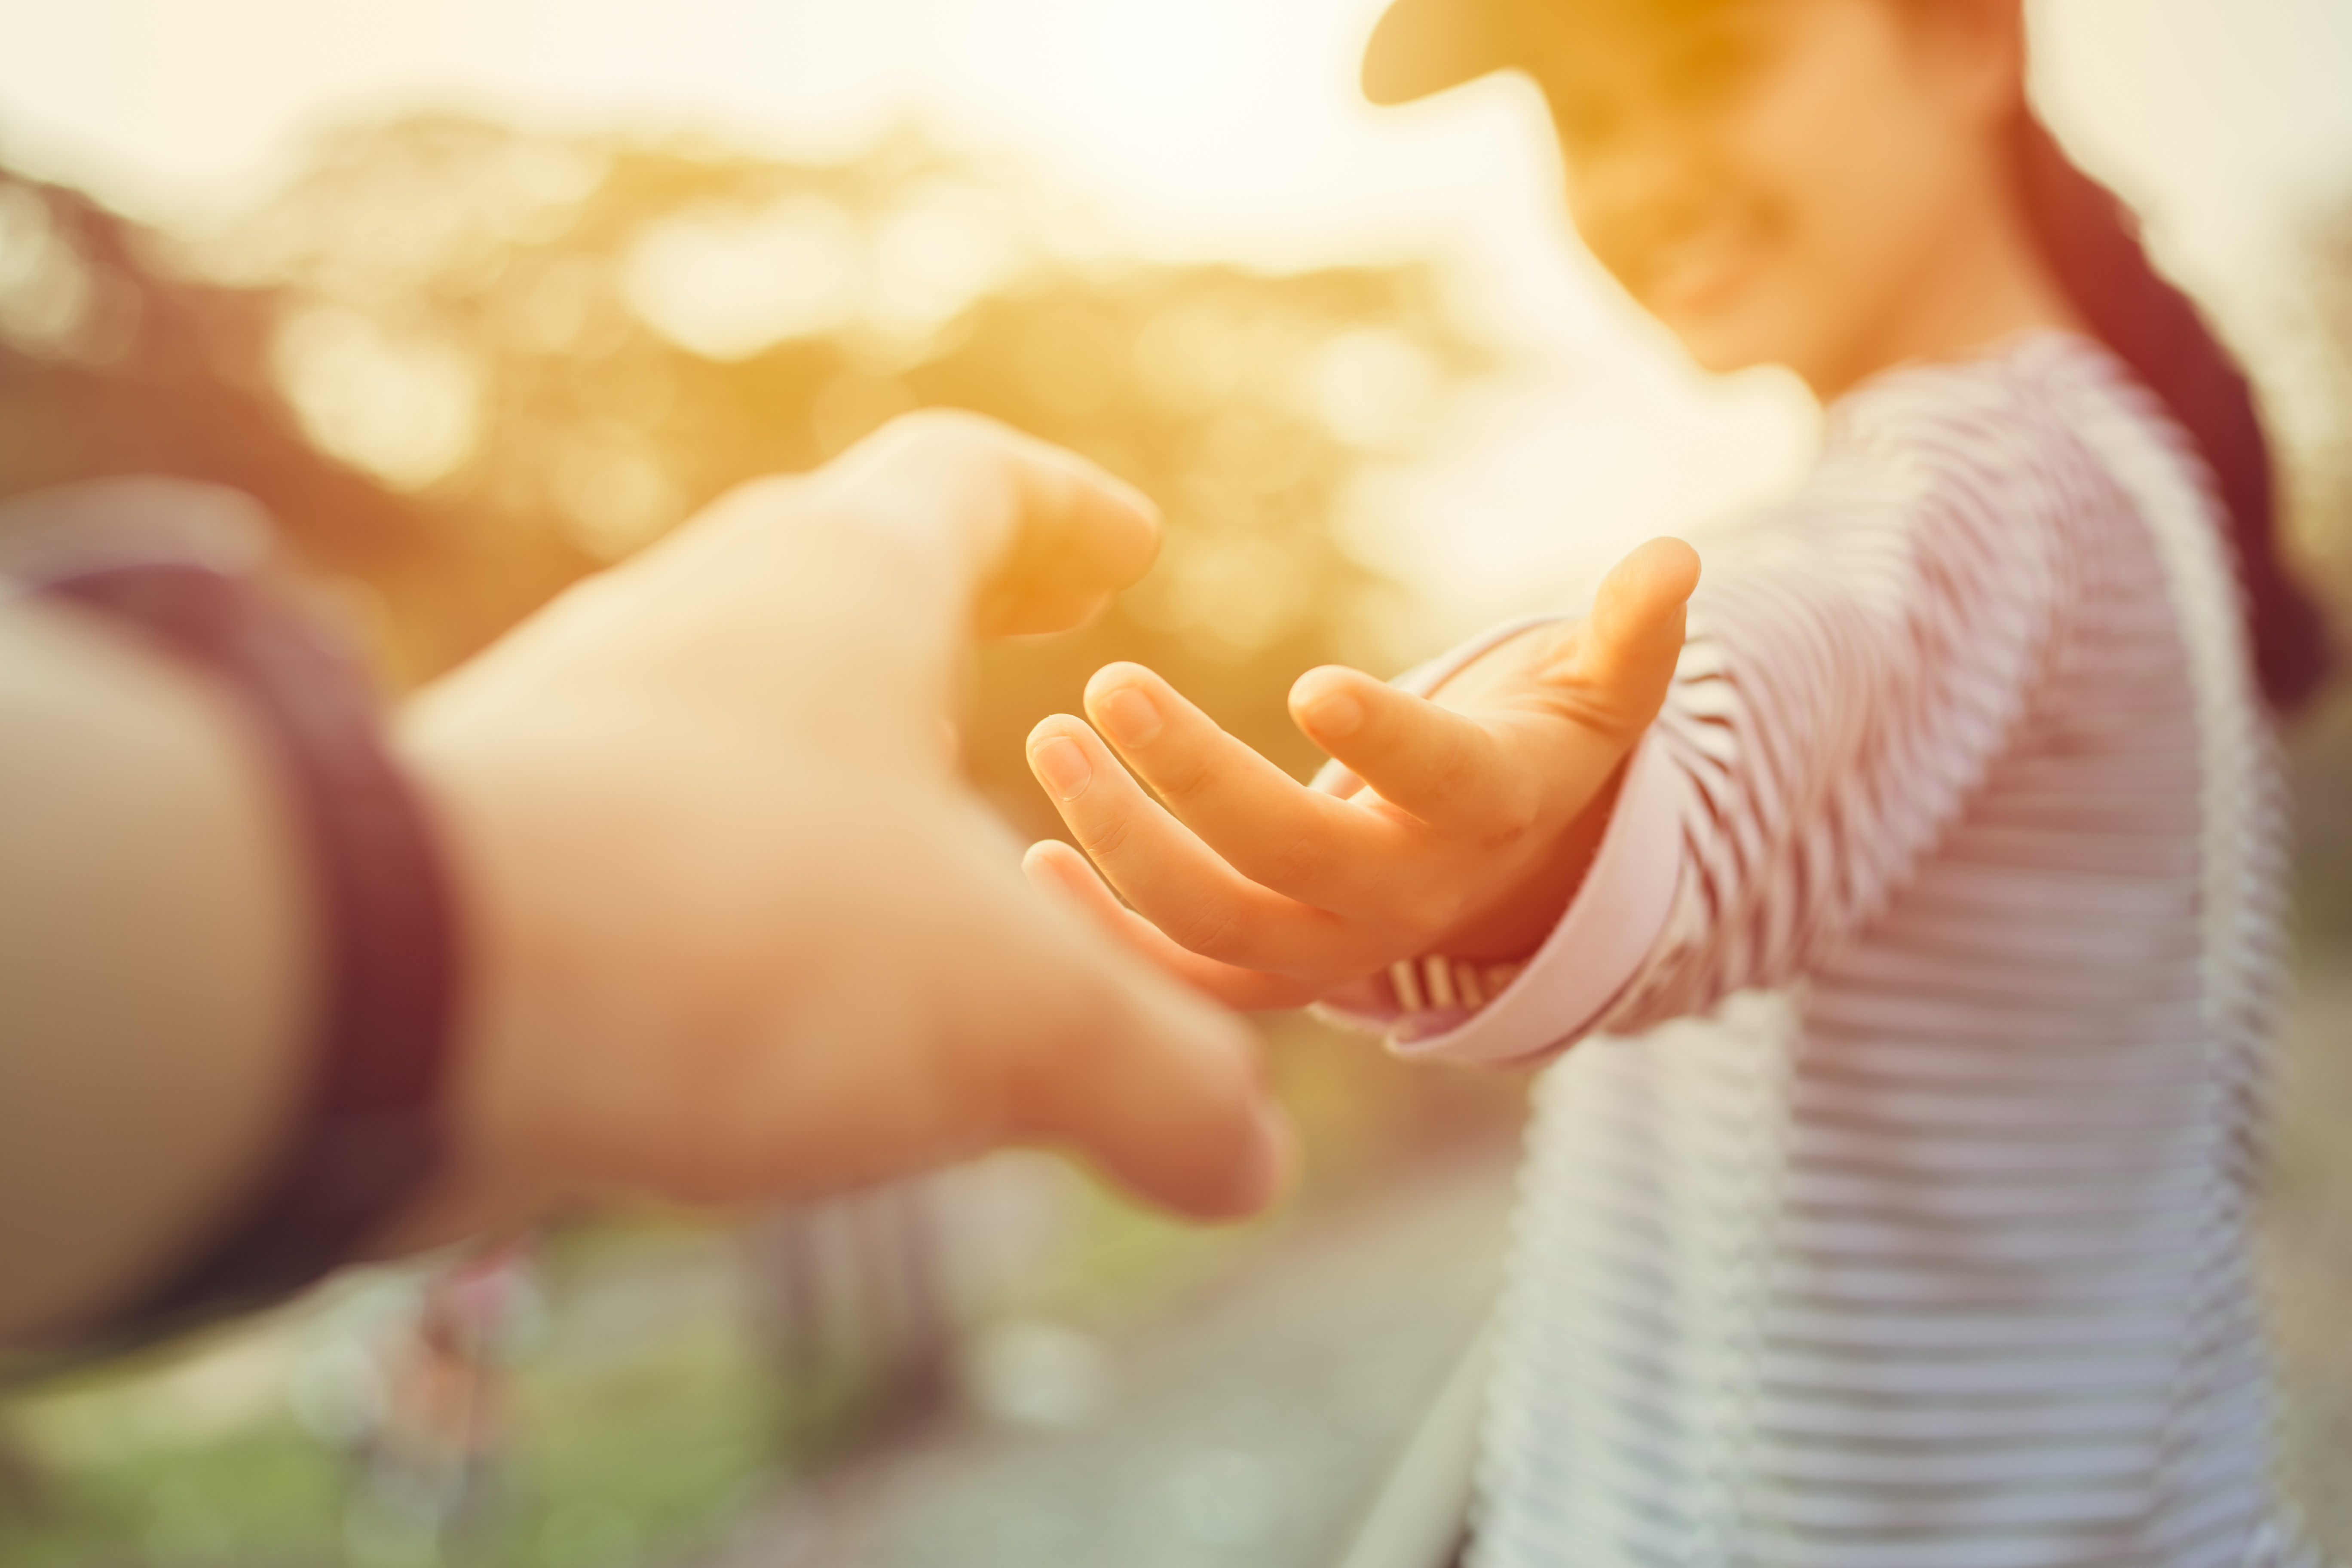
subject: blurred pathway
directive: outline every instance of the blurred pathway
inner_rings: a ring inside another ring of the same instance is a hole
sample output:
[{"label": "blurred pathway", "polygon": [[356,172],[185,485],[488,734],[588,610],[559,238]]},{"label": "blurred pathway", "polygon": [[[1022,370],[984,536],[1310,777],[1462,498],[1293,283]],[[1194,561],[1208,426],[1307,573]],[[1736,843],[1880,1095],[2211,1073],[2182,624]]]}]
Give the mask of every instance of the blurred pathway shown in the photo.
[{"label": "blurred pathway", "polygon": [[[698,1560],[693,1568],[1326,1568],[1345,1546],[1372,1492],[1493,1300],[1510,1199],[1511,1149],[1429,1172],[1339,1213],[1305,1220],[1254,1260],[1108,1348],[1108,1394],[1086,1419],[1047,1430],[1005,1424],[966,1408],[888,1447],[815,1478],[754,1513],[729,1548]],[[2323,1544],[2352,1564],[2352,964],[2332,964],[2305,974],[2286,1047],[2264,1238],[2286,1398],[2287,1469]]]},{"label": "blurred pathway", "polygon": [[2285,1479],[2305,1510],[2315,1539],[2339,1563],[2352,1563],[2352,955],[2339,955],[2333,963],[2310,966],[2301,977],[2274,1099],[2277,1121],[2265,1215],[2264,1256],[2277,1340],[2278,1374],[2284,1392]]},{"label": "blurred pathway", "polygon": [[1255,1260],[1109,1349],[1106,1394],[1086,1419],[1048,1430],[1008,1425],[968,1410],[805,1483],[757,1513],[729,1548],[700,1560],[697,1568],[1312,1568],[1337,1557],[1375,1488],[1492,1302],[1504,1241],[1514,1149],[1470,1163],[1423,1170],[1346,1210],[1304,1222]]}]

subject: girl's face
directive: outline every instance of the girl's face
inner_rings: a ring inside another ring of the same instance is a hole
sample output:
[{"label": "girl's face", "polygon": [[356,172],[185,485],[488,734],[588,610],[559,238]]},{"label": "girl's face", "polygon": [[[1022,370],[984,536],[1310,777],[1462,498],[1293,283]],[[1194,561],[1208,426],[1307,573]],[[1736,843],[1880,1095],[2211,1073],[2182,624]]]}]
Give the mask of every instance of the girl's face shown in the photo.
[{"label": "girl's face", "polygon": [[1957,16],[1979,0],[1550,0],[1520,6],[1519,58],[1546,91],[1567,163],[1569,205],[1580,232],[1598,259],[1710,370],[1780,363],[1831,391],[1882,366],[1905,335],[1900,319],[1935,288],[2002,185],[1994,148],[2020,92],[2013,37]]}]

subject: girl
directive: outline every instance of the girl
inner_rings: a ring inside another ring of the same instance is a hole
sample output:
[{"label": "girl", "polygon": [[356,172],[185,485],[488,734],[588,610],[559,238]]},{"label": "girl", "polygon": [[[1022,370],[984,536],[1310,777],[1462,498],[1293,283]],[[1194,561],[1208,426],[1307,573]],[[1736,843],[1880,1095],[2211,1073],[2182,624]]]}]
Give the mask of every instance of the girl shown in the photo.
[{"label": "girl", "polygon": [[2027,111],[2019,0],[1402,0],[1373,40],[1367,85],[1391,101],[1506,65],[1532,73],[1552,106],[1579,230],[1614,276],[1710,369],[1783,363],[1832,404],[1827,447],[1804,490],[1699,562],[1677,541],[1653,541],[1612,573],[1586,619],[1506,626],[1391,688],[1337,668],[1301,678],[1292,712],[1336,767],[1302,789],[1140,668],[1114,665],[1031,741],[1033,767],[1128,910],[1066,847],[1039,845],[1030,867],[1201,986],[1246,1007],[1318,1000],[1383,1025],[1406,1054],[1471,1063],[1559,1058],[1541,1077],[1482,1459],[1477,1563],[2271,1564],[2296,1560],[2271,1494],[2268,1394],[2246,1243],[2259,1088],[2280,984],[2281,828],[2268,720],[2321,677],[2320,627],[2273,560],[2266,455],[2244,384],[2184,300],[2152,274],[2114,200],[2070,165]]}]

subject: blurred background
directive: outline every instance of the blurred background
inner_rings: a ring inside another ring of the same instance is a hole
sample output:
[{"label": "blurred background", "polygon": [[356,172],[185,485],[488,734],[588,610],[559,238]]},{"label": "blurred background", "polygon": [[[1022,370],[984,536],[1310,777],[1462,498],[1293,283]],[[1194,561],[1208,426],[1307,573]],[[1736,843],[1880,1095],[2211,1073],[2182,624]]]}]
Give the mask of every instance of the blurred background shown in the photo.
[{"label": "blurred background", "polygon": [[[1495,616],[1574,601],[1621,551],[1656,531],[1702,535],[1796,482],[1819,413],[1787,376],[1700,377],[1621,300],[1564,229],[1544,110],[1531,87],[1497,79],[1402,112],[1363,107],[1352,74],[1378,0],[221,0],[12,5],[0,61],[0,495],[94,474],[157,470],[227,482],[259,497],[396,690],[447,669],[572,579],[641,546],[737,479],[821,462],[900,410],[943,403],[991,412],[1096,457],[1168,508],[1162,562],[1101,624],[1075,637],[987,649],[974,668],[966,748],[974,782],[1026,836],[1055,827],[1021,763],[1021,737],[1110,658],[1151,662],[1254,744],[1301,771],[1317,760],[1283,716],[1290,679],[1335,658],[1388,674]],[[1284,1212],[1247,1227],[1191,1231],[1133,1209],[1053,1157],[1017,1153],[853,1199],[756,1215],[586,1213],[453,1270],[362,1270],[273,1318],[0,1403],[0,1562],[19,1564],[1297,1564],[1329,1562],[1488,1306],[1501,1259],[1522,1086],[1513,1078],[1412,1070],[1287,1015],[1263,1020],[1309,1151],[1304,1188]],[[2147,216],[2155,247],[2250,362],[2284,451],[2297,552],[2344,616],[2352,593],[2352,11],[2331,0],[2048,0],[2034,11],[2046,116]],[[2304,984],[2286,1054],[2264,1240],[2284,1359],[2291,1479],[2326,1542],[2352,1559],[2352,700],[2340,687],[2294,731]]]}]

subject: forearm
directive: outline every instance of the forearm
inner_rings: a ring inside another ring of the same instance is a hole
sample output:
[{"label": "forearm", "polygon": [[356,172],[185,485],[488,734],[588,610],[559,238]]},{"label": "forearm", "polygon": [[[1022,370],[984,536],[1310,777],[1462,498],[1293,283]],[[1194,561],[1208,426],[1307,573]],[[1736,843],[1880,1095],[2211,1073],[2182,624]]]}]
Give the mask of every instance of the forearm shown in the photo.
[{"label": "forearm", "polygon": [[86,1329],[134,1300],[198,1247],[262,1175],[298,1099],[318,969],[304,868],[263,743],[236,696],[142,646],[133,636],[66,607],[19,601],[0,605],[0,1344],[26,1343]]}]

